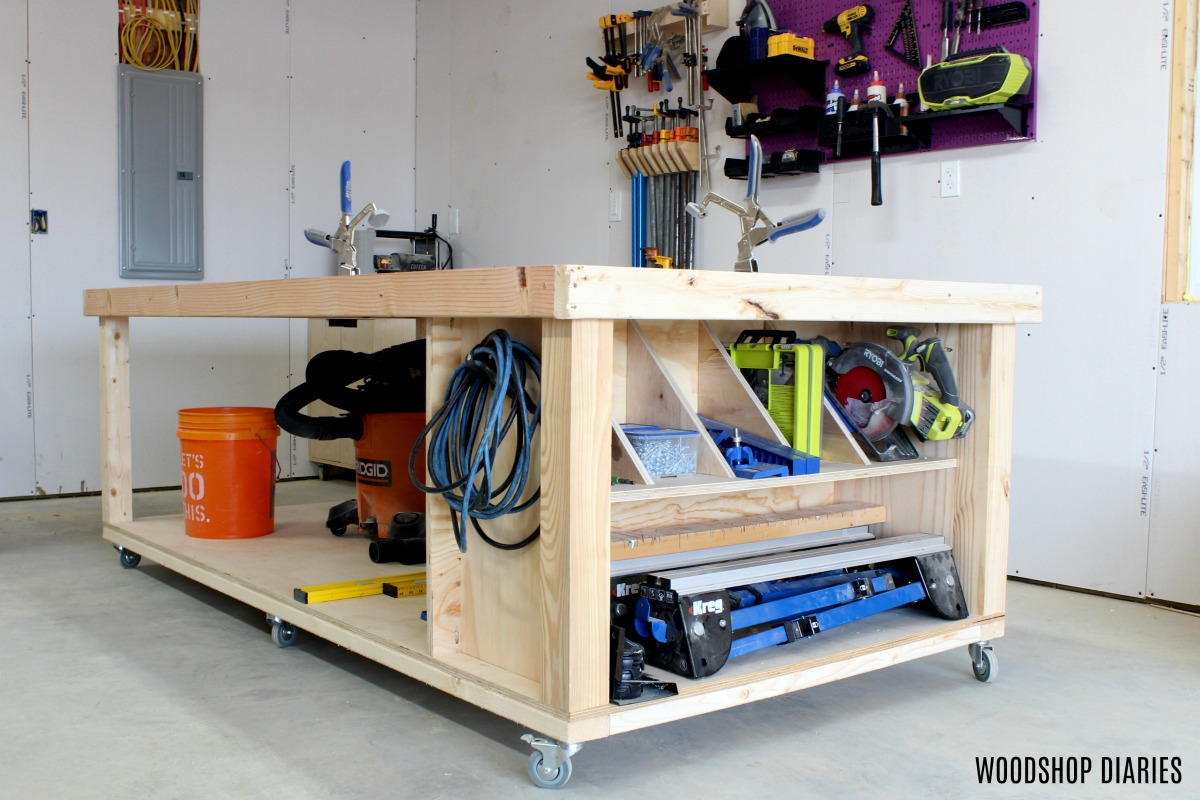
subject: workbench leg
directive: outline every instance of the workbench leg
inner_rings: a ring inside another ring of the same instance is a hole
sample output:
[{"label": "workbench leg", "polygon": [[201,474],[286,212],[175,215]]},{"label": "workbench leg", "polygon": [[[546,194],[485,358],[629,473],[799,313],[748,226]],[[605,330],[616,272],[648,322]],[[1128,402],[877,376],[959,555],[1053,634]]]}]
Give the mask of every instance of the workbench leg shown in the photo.
[{"label": "workbench leg", "polygon": [[128,341],[129,323],[128,317],[100,317],[100,380],[102,473],[101,478],[102,502],[102,522],[117,525],[132,521],[132,476],[129,347]]},{"label": "workbench leg", "polygon": [[[427,567],[427,611],[430,651],[435,657],[446,658],[458,652],[461,641],[463,592],[462,581],[462,557],[453,538],[450,513],[444,500],[440,496],[426,495]],[[431,419],[441,406],[444,393],[455,368],[461,361],[462,337],[450,318],[436,318],[423,321],[426,343],[427,419]]]},{"label": "workbench leg", "polygon": [[541,509],[541,604],[545,635],[542,676],[543,701],[557,709],[571,713],[607,705],[609,689],[607,670],[609,641],[607,600],[609,593],[613,326],[611,320],[547,320],[543,320],[542,337]]},{"label": "workbench leg", "polygon": [[1013,396],[1015,353],[1015,325],[961,325],[958,345],[958,382],[960,395],[973,406],[976,417],[967,437],[958,443],[955,507],[969,511],[956,515],[950,539],[967,594],[968,606],[973,615],[988,616],[1004,613],[1006,602],[1006,577],[1010,509],[1009,496],[1011,476]]}]

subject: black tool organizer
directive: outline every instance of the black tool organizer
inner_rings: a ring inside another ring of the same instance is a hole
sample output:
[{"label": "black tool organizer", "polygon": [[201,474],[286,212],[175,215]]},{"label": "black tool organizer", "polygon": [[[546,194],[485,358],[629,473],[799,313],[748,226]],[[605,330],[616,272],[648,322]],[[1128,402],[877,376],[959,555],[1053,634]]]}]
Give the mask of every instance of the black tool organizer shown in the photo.
[{"label": "black tool organizer", "polygon": [[[854,5],[843,0],[775,0],[771,4],[779,28],[814,39],[817,60],[785,54],[728,66],[719,58],[706,75],[711,87],[732,103],[746,103],[757,97],[758,115],[749,115],[739,124],[728,118],[725,132],[734,139],[758,135],[764,150],[763,177],[819,172],[820,164],[835,159],[836,124],[824,114],[825,95],[834,82],[833,64],[850,53],[850,45],[842,35],[824,33],[823,24]],[[958,52],[1001,46],[1028,59],[1034,71],[1030,92],[1008,103],[920,113],[917,83],[921,70],[889,51],[885,45],[906,3],[902,0],[871,2],[876,17],[862,41],[871,66],[867,73],[839,81],[848,104],[856,87],[864,104],[873,73],[877,69],[892,101],[900,81],[905,83],[910,115],[891,118],[881,117],[881,153],[890,154],[922,150],[938,150],[1034,139],[1036,135],[1036,94],[1038,26],[1038,0],[1025,0],[1029,19],[968,34],[964,25]],[[935,63],[940,60],[942,0],[912,0],[921,68],[930,53]],[[840,161],[870,156],[872,142],[871,115],[863,111],[845,112]],[[732,179],[746,177],[746,159],[726,159],[725,174]],[[1003,0],[988,0],[985,9],[999,6]],[[904,52],[902,35],[892,47]]]}]

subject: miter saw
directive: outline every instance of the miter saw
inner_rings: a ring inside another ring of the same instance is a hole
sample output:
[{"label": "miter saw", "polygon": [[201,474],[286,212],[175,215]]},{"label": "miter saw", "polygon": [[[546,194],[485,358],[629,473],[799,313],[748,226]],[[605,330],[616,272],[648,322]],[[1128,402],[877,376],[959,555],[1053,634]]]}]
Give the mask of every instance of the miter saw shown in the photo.
[{"label": "miter saw", "polygon": [[972,409],[960,402],[956,378],[940,339],[933,336],[919,342],[920,330],[907,325],[887,328],[887,336],[904,344],[899,356],[885,346],[871,342],[856,342],[831,355],[827,363],[829,386],[843,415],[882,461],[916,458],[917,452],[900,428],[908,424],[922,441],[938,441],[965,437],[975,417]]}]

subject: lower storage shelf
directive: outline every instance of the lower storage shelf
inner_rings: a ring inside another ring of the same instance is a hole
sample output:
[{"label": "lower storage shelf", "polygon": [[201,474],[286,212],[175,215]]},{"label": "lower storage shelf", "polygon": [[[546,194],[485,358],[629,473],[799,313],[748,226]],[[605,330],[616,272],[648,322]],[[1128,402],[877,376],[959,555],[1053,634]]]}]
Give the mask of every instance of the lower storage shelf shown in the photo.
[{"label": "lower storage shelf", "polygon": [[971,680],[965,649],[972,644],[1001,637],[1004,632],[1004,616],[986,618],[974,616],[958,621],[948,621],[915,609],[895,609],[822,634],[805,641],[759,651],[744,659],[727,663],[717,674],[701,679],[687,679],[647,667],[647,679],[675,682],[678,695],[610,709],[610,735],[642,728],[794,692],[942,652],[963,648],[963,680]]},{"label": "lower storage shelf", "polygon": [[416,655],[429,655],[426,627],[421,615],[425,610],[425,597],[386,598],[368,597],[308,605],[297,602],[292,595],[296,587],[392,575],[417,569],[395,564],[374,564],[369,560],[366,541],[332,536],[322,523],[329,508],[324,504],[283,506],[276,509],[276,531],[266,536],[251,539],[217,540],[187,537],[182,517],[157,517],[134,520],[117,529],[106,529],[106,538],[205,585],[307,629],[322,623],[386,642],[395,649]]},{"label": "lower storage shelf", "polygon": [[565,741],[582,742],[784,694],[1003,635],[1003,615],[950,622],[916,609],[895,609],[792,645],[769,648],[728,664],[718,674],[695,681],[649,669],[654,676],[676,684],[677,695],[622,706],[608,705],[568,716],[541,703],[538,683],[460,653],[430,653],[427,627],[421,616],[426,607],[426,597],[393,598],[377,596],[306,605],[293,599],[294,587],[388,575],[404,570],[395,564],[373,564],[367,559],[365,542],[335,538],[323,526],[326,504],[277,507],[275,533],[255,539],[211,540],[186,537],[182,516],[146,518],[105,527],[104,538],[167,568],[318,636],[495,713]]}]

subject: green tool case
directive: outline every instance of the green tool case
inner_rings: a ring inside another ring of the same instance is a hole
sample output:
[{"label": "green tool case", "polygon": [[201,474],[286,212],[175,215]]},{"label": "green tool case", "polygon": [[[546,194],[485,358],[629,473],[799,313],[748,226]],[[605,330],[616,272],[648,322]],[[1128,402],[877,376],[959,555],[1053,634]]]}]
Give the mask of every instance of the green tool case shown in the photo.
[{"label": "green tool case", "polygon": [[741,372],[772,419],[793,448],[816,457],[820,457],[824,363],[824,351],[820,345],[796,342],[796,333],[789,331],[751,329],[742,331],[735,343],[728,346],[731,360]]}]

